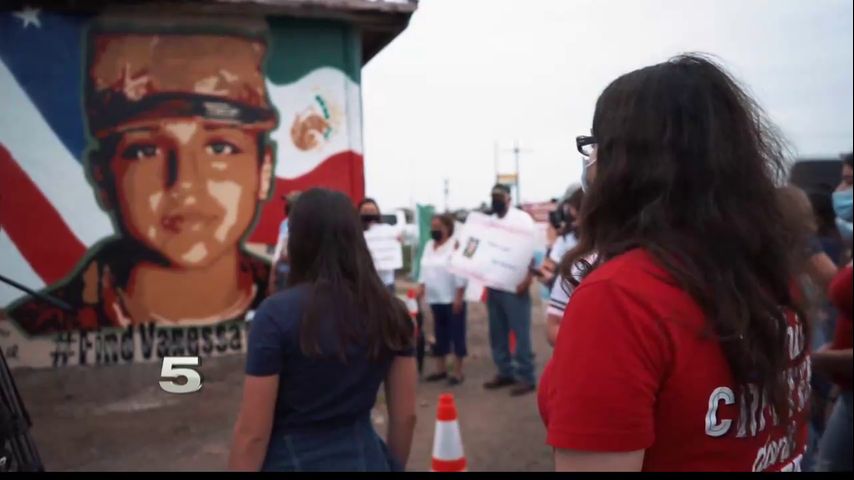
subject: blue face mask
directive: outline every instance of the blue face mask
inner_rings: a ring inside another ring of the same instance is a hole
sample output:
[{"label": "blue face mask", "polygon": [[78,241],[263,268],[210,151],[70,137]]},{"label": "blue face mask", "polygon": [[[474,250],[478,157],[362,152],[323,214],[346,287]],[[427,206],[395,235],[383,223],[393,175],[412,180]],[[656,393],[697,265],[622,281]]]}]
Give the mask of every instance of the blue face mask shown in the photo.
[{"label": "blue face mask", "polygon": [[590,174],[590,167],[596,162],[596,158],[591,161],[588,161],[585,159],[582,164],[581,185],[582,191],[585,193],[589,192],[591,179],[589,178]]},{"label": "blue face mask", "polygon": [[852,222],[852,189],[850,188],[845,190],[834,192],[832,196],[833,207],[837,217],[847,222]]}]

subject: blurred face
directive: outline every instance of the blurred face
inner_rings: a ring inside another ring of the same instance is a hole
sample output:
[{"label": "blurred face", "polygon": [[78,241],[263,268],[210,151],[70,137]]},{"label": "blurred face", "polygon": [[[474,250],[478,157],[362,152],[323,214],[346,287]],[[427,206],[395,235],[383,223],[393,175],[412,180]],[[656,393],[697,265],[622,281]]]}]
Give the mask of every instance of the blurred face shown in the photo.
[{"label": "blurred face", "polygon": [[445,239],[449,237],[449,232],[445,225],[437,218],[433,218],[431,221],[431,232],[437,232],[435,231],[441,232],[441,239]]},{"label": "blurred face", "polygon": [[501,190],[496,189],[491,192],[491,199],[494,201],[499,201],[509,205],[510,202],[510,195],[505,192]]},{"label": "blurred face", "polygon": [[510,205],[510,195],[503,191],[499,189],[493,189],[491,193],[491,207],[493,212],[497,213],[500,217],[504,215],[507,211]]},{"label": "blurred face", "polygon": [[566,211],[567,217],[571,219],[573,224],[573,225],[577,225],[578,222],[579,212],[573,205],[567,205],[566,207]]},{"label": "blurred face", "polygon": [[[258,201],[266,197],[272,166],[269,152],[258,152],[257,130],[196,119],[168,119],[123,132],[109,167],[115,180],[118,206],[126,230],[145,245],[159,252],[177,266],[194,267],[207,265],[227,251],[236,247],[252,221]],[[263,162],[259,162],[259,155],[263,155]]]},{"label": "blurred face", "polygon": [[852,189],[852,185],[854,185],[854,171],[850,165],[843,164],[842,173],[842,181],[837,190],[843,190]]},{"label": "blurred face", "polygon": [[379,211],[378,207],[374,204],[369,202],[362,205],[359,210],[360,215],[379,215]]}]

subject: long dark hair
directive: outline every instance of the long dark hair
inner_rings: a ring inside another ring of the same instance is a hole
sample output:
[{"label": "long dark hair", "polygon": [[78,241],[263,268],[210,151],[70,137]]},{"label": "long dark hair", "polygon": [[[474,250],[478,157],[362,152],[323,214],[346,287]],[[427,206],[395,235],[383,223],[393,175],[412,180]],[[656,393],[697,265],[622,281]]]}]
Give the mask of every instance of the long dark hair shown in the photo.
[{"label": "long dark hair", "polygon": [[790,228],[776,198],[776,182],[784,178],[786,146],[761,109],[722,68],[703,56],[691,54],[626,74],[609,85],[597,101],[592,130],[598,146],[596,175],[582,205],[580,242],[561,262],[563,278],[571,278],[571,267],[588,254],[598,251],[598,257],[588,271],[631,249],[640,248],[649,253],[698,304],[708,318],[708,334],[719,340],[738,389],[753,383],[772,401],[780,417],[788,413],[786,396],[789,389],[782,375],[788,366],[786,308],[801,312],[791,293],[797,235]]},{"label": "long dark hair", "polygon": [[403,303],[391,294],[381,282],[366,243],[357,212],[349,198],[342,193],[315,187],[301,194],[293,207],[289,223],[288,251],[291,263],[288,285],[311,284],[312,292],[301,324],[300,347],[305,354],[316,356],[329,353],[322,350],[320,339],[321,319],[333,317],[338,338],[338,354],[343,358],[349,345],[353,343],[363,344],[372,359],[379,359],[391,352],[410,349],[414,340],[412,322]]},{"label": "long dark hair", "polygon": [[[580,214],[583,201],[584,193],[583,188],[578,188],[562,203],[560,209],[565,204],[575,209],[576,215]],[[572,218],[567,218],[564,226],[560,233],[561,236],[565,236],[573,233],[578,238],[579,232],[579,226],[574,223]]]}]

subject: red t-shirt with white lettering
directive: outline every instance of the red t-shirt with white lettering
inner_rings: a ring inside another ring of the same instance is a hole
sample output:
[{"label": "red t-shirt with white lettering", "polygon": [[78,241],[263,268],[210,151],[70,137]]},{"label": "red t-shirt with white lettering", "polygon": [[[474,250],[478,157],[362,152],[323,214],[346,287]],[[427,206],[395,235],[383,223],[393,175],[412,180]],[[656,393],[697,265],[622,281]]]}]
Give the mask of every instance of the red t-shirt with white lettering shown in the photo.
[{"label": "red t-shirt with white lettering", "polygon": [[714,338],[704,334],[707,326],[705,315],[691,297],[672,282],[670,276],[643,250],[633,250],[605,263],[587,277],[575,291],[564,316],[550,367],[542,383],[541,408],[546,410],[548,443],[556,448],[585,451],[612,452],[645,450],[643,471],[726,471],[799,470],[805,447],[810,374],[803,331],[794,315],[789,315],[788,348],[793,364],[786,374],[794,389],[789,401],[793,412],[788,421],[775,426],[770,407],[762,404],[755,386],[739,398],[722,348]]}]

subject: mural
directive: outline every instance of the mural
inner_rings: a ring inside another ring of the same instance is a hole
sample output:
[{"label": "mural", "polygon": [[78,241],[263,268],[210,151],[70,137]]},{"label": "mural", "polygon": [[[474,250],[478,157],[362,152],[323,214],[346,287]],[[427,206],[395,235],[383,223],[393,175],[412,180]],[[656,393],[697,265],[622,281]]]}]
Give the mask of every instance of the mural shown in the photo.
[{"label": "mural", "polygon": [[273,18],[131,16],[113,13],[90,17],[66,15],[26,8],[17,12],[0,12],[0,91],[5,105],[0,126],[0,273],[70,304],[70,312],[3,286],[0,295],[7,319],[0,322],[0,343],[10,365],[39,367],[153,361],[168,355],[216,355],[245,350],[245,319],[267,294],[268,262],[247,252],[245,242],[273,244],[283,213],[282,195],[320,185],[341,190],[358,200],[364,195],[361,144],[358,37],[347,25]]}]

